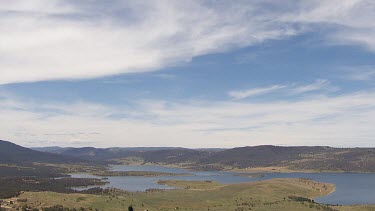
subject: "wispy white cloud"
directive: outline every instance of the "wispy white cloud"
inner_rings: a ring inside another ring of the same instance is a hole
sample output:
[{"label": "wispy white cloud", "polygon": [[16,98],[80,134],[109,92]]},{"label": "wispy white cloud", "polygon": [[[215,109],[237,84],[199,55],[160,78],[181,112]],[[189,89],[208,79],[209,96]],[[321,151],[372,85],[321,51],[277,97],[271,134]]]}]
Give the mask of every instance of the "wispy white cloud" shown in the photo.
[{"label": "wispy white cloud", "polygon": [[346,67],[342,69],[347,73],[345,74],[344,74],[343,78],[351,80],[362,81],[371,81],[375,80],[375,66],[356,66],[352,67]]},{"label": "wispy white cloud", "polygon": [[295,94],[300,94],[317,91],[328,90],[337,90],[338,88],[331,86],[329,80],[319,79],[314,82],[310,84],[306,85],[297,86],[291,89],[290,92],[290,93]]},{"label": "wispy white cloud", "polygon": [[311,29],[308,25],[326,27],[325,35],[329,43],[334,44],[353,45],[360,45],[372,51],[375,51],[375,23],[368,20],[375,19],[375,14],[374,10],[375,6],[375,2],[370,0],[345,0],[347,1],[336,0],[326,1],[320,0],[314,1],[304,1],[298,5],[298,10],[294,13],[290,13],[282,17],[283,20],[289,22],[307,25],[307,27]]},{"label": "wispy white cloud", "polygon": [[293,34],[293,29],[276,29],[269,25],[273,18],[268,16],[269,21],[266,25],[263,20],[255,18],[245,18],[255,16],[256,5],[236,3],[229,5],[223,3],[213,4],[197,1],[117,1],[110,5],[104,2],[98,2],[94,4],[55,0],[49,1],[47,5],[42,4],[40,0],[22,1],[16,1],[0,8],[0,48],[1,56],[0,69],[1,73],[0,84],[16,82],[61,79],[89,78],[124,73],[149,71],[177,63],[189,61],[192,57],[214,52],[219,52],[241,46],[250,45],[264,40],[286,36]]},{"label": "wispy white cloud", "polygon": [[337,91],[339,88],[331,85],[330,81],[323,79],[319,79],[312,83],[303,85],[299,84],[290,84],[284,85],[278,84],[266,87],[261,87],[243,90],[237,90],[228,92],[228,95],[234,100],[239,100],[247,98],[252,97],[278,92],[284,95],[298,95],[313,92],[327,92]]},{"label": "wispy white cloud", "polygon": [[189,61],[196,56],[252,45],[271,39],[280,39],[313,30],[315,26],[321,24],[329,29],[324,31],[330,43],[362,45],[371,50],[375,50],[375,25],[370,20],[375,18],[374,9],[375,3],[369,0],[295,1],[235,1],[221,1],[213,3],[208,1],[114,1],[110,3],[101,1],[89,2],[51,0],[47,2],[39,0],[6,0],[0,7],[0,84],[33,81],[61,79],[77,79],[98,77],[124,73],[151,71],[167,66]]},{"label": "wispy white cloud", "polygon": [[259,103],[232,101],[209,102],[205,101],[186,101],[182,102],[162,101],[144,101],[134,102],[138,106],[118,107],[83,102],[64,104],[35,104],[21,100],[7,99],[0,99],[0,127],[2,131],[2,138],[21,144],[34,145],[50,145],[77,146],[90,145],[103,147],[108,146],[173,146],[196,147],[231,147],[248,145],[271,144],[302,145],[359,146],[373,146],[375,115],[375,92],[361,92],[335,96],[309,96],[303,99],[270,101]]},{"label": "wispy white cloud", "polygon": [[232,99],[237,100],[244,99],[249,97],[261,95],[277,91],[278,90],[285,88],[287,86],[281,85],[275,85],[271,86],[262,88],[256,88],[244,90],[230,91],[228,94]]}]

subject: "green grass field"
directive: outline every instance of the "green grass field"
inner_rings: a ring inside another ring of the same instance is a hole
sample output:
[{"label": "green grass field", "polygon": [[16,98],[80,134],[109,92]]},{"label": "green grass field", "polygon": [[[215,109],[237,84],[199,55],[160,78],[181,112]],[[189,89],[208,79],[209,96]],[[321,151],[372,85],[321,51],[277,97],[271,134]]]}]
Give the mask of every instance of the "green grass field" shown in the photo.
[{"label": "green grass field", "polygon": [[199,211],[204,210],[227,211],[263,210],[266,211],[272,210],[279,211],[301,210],[299,211],[311,210],[375,210],[374,206],[330,207],[312,202],[306,201],[307,198],[313,198],[329,194],[334,188],[333,184],[319,183],[311,180],[301,179],[273,179],[271,180],[238,184],[224,185],[216,182],[202,181],[160,181],[161,183],[181,188],[177,190],[157,190],[146,192],[129,193],[123,192],[119,192],[109,195],[69,194],[64,194],[49,192],[26,192],[21,194],[19,198],[28,198],[27,204],[33,207],[44,207],[54,205],[60,205],[71,208],[78,208],[82,207],[103,210],[126,210],[129,205],[132,205],[136,211],[151,210],[167,211],[172,210],[189,210]]}]

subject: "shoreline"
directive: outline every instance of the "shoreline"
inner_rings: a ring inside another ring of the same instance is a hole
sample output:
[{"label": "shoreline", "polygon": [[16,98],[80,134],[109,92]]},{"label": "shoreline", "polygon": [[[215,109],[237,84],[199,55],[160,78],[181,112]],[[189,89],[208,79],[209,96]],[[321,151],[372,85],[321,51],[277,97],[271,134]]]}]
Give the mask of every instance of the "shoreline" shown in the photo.
[{"label": "shoreline", "polygon": [[329,170],[319,171],[321,170],[305,169],[292,169],[288,167],[273,166],[265,167],[258,167],[241,169],[237,168],[228,168],[221,170],[209,170],[195,169],[193,166],[177,164],[173,164],[153,163],[134,163],[130,164],[112,164],[108,166],[120,166],[124,165],[133,166],[157,166],[169,168],[177,168],[186,170],[199,172],[210,171],[226,172],[245,173],[347,173],[370,174],[375,174],[375,172],[371,172],[351,171]]},{"label": "shoreline", "polygon": [[[308,174],[311,173],[315,174],[334,173],[349,173],[347,172],[337,172],[339,171],[333,172],[311,171],[297,171],[290,169],[286,167],[268,167],[264,168],[265,167],[261,168],[239,169],[230,169],[232,170],[220,171],[223,172],[229,172],[241,174],[249,174],[249,176],[253,176],[250,174],[262,174],[283,173],[287,174],[290,173],[304,173]],[[321,191],[325,195],[311,197],[311,200],[312,199],[318,203],[327,205],[328,206],[341,206],[339,207],[346,206],[354,206],[359,205],[357,206],[374,205],[372,204],[337,204],[326,204],[322,202],[319,202],[319,199],[330,195],[337,191],[337,188],[335,183],[328,183],[333,185],[333,187],[327,192]],[[188,168],[183,168],[180,166],[176,165],[172,165],[158,164],[154,163],[152,164],[149,163],[145,164],[132,164],[128,166],[157,166],[171,168],[185,169],[188,170]],[[274,178],[270,179],[260,179],[263,181],[275,179],[280,179],[278,178]],[[362,174],[362,172],[348,172],[351,173],[355,173]],[[321,182],[318,180],[311,180],[317,182]],[[284,179],[294,179],[288,177]],[[124,166],[124,164],[120,165],[118,166]],[[259,175],[255,175],[256,178]],[[113,166],[117,166],[115,165],[110,165]],[[244,176],[248,176],[246,175],[241,175]],[[251,182],[255,182],[257,181],[253,181]],[[300,177],[303,178],[303,176]],[[177,186],[172,186],[175,187]]]}]

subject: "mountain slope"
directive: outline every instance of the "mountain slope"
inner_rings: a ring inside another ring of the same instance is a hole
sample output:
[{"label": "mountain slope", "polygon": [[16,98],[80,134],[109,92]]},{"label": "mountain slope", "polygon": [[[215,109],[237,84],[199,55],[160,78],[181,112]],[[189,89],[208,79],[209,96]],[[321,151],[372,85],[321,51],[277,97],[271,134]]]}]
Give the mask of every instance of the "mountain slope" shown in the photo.
[{"label": "mountain slope", "polygon": [[322,146],[297,146],[287,147],[278,146],[265,145],[261,146],[245,147],[217,150],[207,149],[165,148],[167,149],[151,148],[153,150],[147,150],[148,148],[119,148],[109,148],[105,149],[89,147],[79,148],[67,148],[59,153],[62,155],[66,155],[89,160],[104,161],[118,159],[122,159],[130,157],[137,157],[147,163],[166,164],[183,164],[192,168],[206,170],[219,170],[225,168],[240,168],[271,167],[275,166],[280,167],[287,167],[296,170],[333,171],[358,172],[375,172],[375,148],[337,148]]},{"label": "mountain slope", "polygon": [[77,162],[81,162],[84,160],[67,156],[49,153],[32,150],[15,144],[7,141],[0,140],[0,162],[3,163],[30,163],[34,162],[57,163],[64,163]]},{"label": "mountain slope", "polygon": [[299,147],[284,147],[268,145],[260,145],[262,146],[246,147],[242,147],[230,149],[222,151],[215,153],[210,156],[200,160],[201,163],[217,163],[239,167],[241,168],[252,167],[266,166],[279,165],[281,161],[285,162],[289,162],[300,159],[302,154],[309,153],[317,153],[328,152],[334,148],[327,147],[320,147],[322,146],[314,147],[301,146]]},{"label": "mountain slope", "polygon": [[[77,157],[82,159],[103,161],[108,160],[119,158],[123,158],[133,156],[145,158],[146,162],[163,162],[167,160],[170,160],[174,162],[182,162],[186,159],[189,159],[194,157],[205,152],[205,150],[197,150],[180,148],[172,147],[128,147],[96,148],[92,147],[72,148],[47,147],[45,148],[33,148],[39,151],[46,152],[56,153],[57,154]],[[177,159],[173,159],[174,156]]]}]

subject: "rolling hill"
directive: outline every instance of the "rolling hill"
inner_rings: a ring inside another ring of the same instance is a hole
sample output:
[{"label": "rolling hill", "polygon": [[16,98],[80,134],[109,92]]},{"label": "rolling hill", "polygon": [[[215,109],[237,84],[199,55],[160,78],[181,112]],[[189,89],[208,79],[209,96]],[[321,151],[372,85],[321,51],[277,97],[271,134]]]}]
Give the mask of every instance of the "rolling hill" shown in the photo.
[{"label": "rolling hill", "polygon": [[[89,160],[95,162],[115,163],[128,158],[138,158],[142,163],[171,164],[183,165],[191,168],[207,170],[238,169],[244,169],[264,167],[281,167],[293,170],[333,171],[356,172],[375,172],[375,148],[337,148],[322,146],[275,146],[267,145],[248,147],[242,147],[230,149],[192,149],[167,147],[165,148],[150,147],[136,148],[96,148],[92,147],[74,148],[61,148],[57,147],[47,148],[38,148],[39,151],[31,150],[8,142],[0,141],[0,161],[49,162],[77,162],[77,160]],[[55,152],[54,153],[42,152],[41,151]]]},{"label": "rolling hill", "polygon": [[47,152],[81,158],[82,159],[101,161],[105,161],[129,157],[139,157],[143,159],[147,162],[179,163],[184,162],[196,161],[200,158],[205,157],[212,152],[218,152],[224,149],[191,149],[175,147],[125,147],[101,148],[87,147],[77,148],[67,147],[69,148],[49,147],[44,148],[40,147],[38,148],[32,148],[42,152]]},{"label": "rolling hill", "polygon": [[30,163],[34,162],[49,163],[61,163],[84,162],[88,162],[76,157],[72,157],[64,155],[60,155],[51,153],[37,151],[17,145],[13,143],[6,141],[0,140],[0,163]]}]

